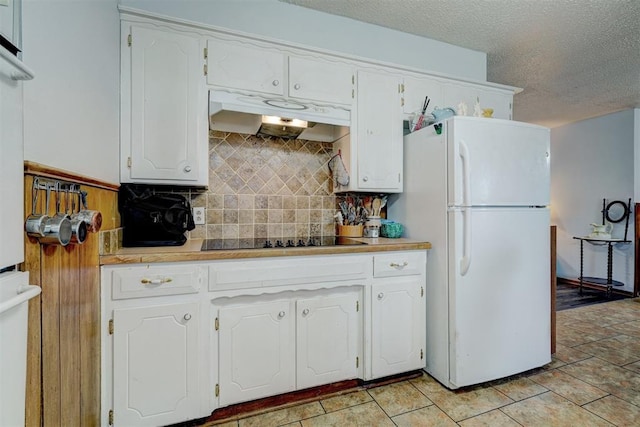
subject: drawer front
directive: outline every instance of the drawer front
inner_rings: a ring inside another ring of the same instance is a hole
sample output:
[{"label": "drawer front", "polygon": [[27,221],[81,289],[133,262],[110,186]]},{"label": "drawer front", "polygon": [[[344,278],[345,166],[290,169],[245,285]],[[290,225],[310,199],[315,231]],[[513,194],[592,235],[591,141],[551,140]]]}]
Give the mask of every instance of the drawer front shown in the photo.
[{"label": "drawer front", "polygon": [[150,265],[141,267],[139,266],[122,269],[115,269],[111,272],[112,292],[112,300],[124,299],[157,296],[197,293],[206,277],[206,267],[199,265],[183,265],[159,266]]},{"label": "drawer front", "polygon": [[389,253],[374,256],[374,278],[400,276],[419,275],[425,273],[426,263],[426,252],[397,252],[393,253]]},{"label": "drawer front", "polygon": [[212,264],[209,268],[209,290],[213,291],[273,286],[342,281],[364,279],[371,276],[371,266],[370,257],[323,257],[305,258],[293,257],[289,259],[272,259],[244,261],[231,261]]}]

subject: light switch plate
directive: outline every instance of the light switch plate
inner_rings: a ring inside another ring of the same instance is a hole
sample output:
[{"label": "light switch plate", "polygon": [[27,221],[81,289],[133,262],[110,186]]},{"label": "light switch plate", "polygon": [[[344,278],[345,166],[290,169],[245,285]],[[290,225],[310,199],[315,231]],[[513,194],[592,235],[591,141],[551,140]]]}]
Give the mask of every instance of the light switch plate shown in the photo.
[{"label": "light switch plate", "polygon": [[194,207],[192,208],[193,212],[194,222],[197,225],[201,225],[205,224],[205,208],[203,207]]}]

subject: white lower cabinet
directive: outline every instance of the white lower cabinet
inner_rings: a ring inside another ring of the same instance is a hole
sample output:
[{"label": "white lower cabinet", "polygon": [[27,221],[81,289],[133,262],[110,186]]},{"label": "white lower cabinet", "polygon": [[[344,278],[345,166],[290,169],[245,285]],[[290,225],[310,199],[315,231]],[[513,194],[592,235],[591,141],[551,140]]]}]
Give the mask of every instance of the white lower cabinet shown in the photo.
[{"label": "white lower cabinet", "polygon": [[119,309],[113,310],[113,404],[117,425],[156,426],[192,419],[199,406],[197,358],[198,324],[199,312],[197,303],[177,304]]},{"label": "white lower cabinet", "polygon": [[233,260],[102,266],[102,424],[120,426],[160,426],[205,417],[219,407],[351,379],[371,380],[424,367],[426,250],[407,251]]},{"label": "white lower cabinet", "polygon": [[218,316],[215,322],[219,335],[218,339],[219,407],[329,383],[358,377],[361,354],[361,340],[360,291],[348,291],[314,296],[307,298],[298,297],[295,292],[285,299],[278,299],[268,302],[261,302],[261,297],[239,298],[241,302],[235,304],[233,297],[217,310]]},{"label": "white lower cabinet", "polygon": [[219,334],[218,367],[219,375],[219,402],[221,406],[287,392],[295,389],[295,373],[293,369],[295,358],[294,336],[295,319],[289,300],[279,300],[261,304],[257,299],[242,304],[219,308],[217,324]]},{"label": "white lower cabinet", "polygon": [[371,366],[373,378],[377,378],[423,368],[425,367],[424,353],[425,349],[426,306],[424,296],[424,282],[418,275],[398,278],[377,279],[372,286],[372,299],[371,303],[372,319],[371,325],[372,335],[372,342]]}]

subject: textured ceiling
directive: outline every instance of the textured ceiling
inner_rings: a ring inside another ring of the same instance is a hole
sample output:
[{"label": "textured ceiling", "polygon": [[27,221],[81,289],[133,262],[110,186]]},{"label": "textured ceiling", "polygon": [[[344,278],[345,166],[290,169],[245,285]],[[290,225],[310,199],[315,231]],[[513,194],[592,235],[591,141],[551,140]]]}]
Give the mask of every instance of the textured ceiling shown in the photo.
[{"label": "textured ceiling", "polygon": [[280,0],[285,2],[409,33],[487,53],[487,80],[493,82],[520,87],[525,90],[514,97],[514,119],[553,127],[630,108],[640,108],[640,0]]}]

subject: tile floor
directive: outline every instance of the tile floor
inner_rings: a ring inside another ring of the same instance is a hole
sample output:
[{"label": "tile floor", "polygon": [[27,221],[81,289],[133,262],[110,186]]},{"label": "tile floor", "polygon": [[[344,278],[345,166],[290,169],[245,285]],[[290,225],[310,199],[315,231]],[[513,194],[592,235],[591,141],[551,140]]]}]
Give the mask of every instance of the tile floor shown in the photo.
[{"label": "tile floor", "polygon": [[557,350],[552,362],[547,366],[509,378],[457,391],[447,390],[426,374],[420,377],[374,388],[362,388],[312,401],[271,410],[236,420],[204,424],[231,427],[300,426],[304,427],[327,426],[490,426],[494,427],[507,426],[640,426],[640,299],[626,299],[557,312]]}]

